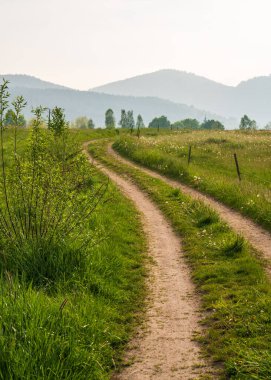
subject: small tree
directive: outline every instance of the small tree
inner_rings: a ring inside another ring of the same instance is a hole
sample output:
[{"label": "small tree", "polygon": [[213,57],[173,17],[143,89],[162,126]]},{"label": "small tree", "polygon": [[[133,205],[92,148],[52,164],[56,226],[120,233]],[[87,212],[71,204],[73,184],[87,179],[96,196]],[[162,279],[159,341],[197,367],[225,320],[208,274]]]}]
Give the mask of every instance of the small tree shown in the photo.
[{"label": "small tree", "polygon": [[250,130],[256,130],[257,128],[257,124],[255,120],[252,120],[250,124]]},{"label": "small tree", "polygon": [[115,121],[114,114],[112,109],[108,109],[105,114],[105,125],[107,129],[114,129],[115,127]]},{"label": "small tree", "polygon": [[129,128],[131,132],[132,134],[135,126],[135,123],[133,113],[132,109],[131,111],[130,109],[127,113],[127,128]]},{"label": "small tree", "polygon": [[73,127],[79,129],[93,129],[95,127],[92,119],[88,119],[86,116],[83,116],[76,118],[73,124]]},{"label": "small tree", "polygon": [[65,119],[65,116],[64,111],[62,108],[58,107],[54,107],[52,111],[48,114],[50,115],[48,122],[48,129],[53,131],[55,134],[56,135],[61,135],[67,128],[68,130],[68,124]]},{"label": "small tree", "polygon": [[125,110],[123,108],[121,111],[121,118],[119,122],[120,127],[123,128],[128,128],[127,123],[127,115]]},{"label": "small tree", "polygon": [[257,125],[255,120],[251,120],[247,115],[244,115],[241,119],[239,127],[240,130],[255,130],[257,129]]},{"label": "small tree", "polygon": [[210,130],[223,130],[225,129],[224,125],[220,122],[216,120],[207,120],[205,119],[203,123],[202,123],[200,127],[201,129]]},{"label": "small tree", "polygon": [[266,126],[263,128],[266,130],[271,130],[271,122],[268,122]]},{"label": "small tree", "polygon": [[5,117],[4,122],[4,126],[8,127],[9,126],[14,126],[15,124],[15,114],[13,110],[11,109],[9,109],[6,114]]},{"label": "small tree", "polygon": [[140,134],[140,130],[141,128],[145,128],[145,127],[142,116],[139,114],[137,117],[136,127],[137,129],[137,134],[138,138]]},{"label": "small tree", "polygon": [[90,129],[94,129],[95,127],[95,125],[92,119],[90,118],[88,119],[87,128]]},{"label": "small tree", "polygon": [[[8,127],[10,126],[14,126],[25,127],[26,125],[26,121],[24,115],[16,113],[16,110],[9,109],[5,115],[4,126]],[[15,102],[19,100],[19,96],[13,103],[13,105],[16,104]]]},{"label": "small tree", "polygon": [[200,124],[197,119],[188,118],[183,120],[177,121],[171,125],[173,126],[171,127],[178,129],[187,129],[196,130],[200,128]]},{"label": "small tree", "polygon": [[149,128],[157,128],[159,130],[161,128],[169,128],[171,124],[170,123],[166,116],[160,116],[162,117],[157,117],[152,120],[149,124]]}]

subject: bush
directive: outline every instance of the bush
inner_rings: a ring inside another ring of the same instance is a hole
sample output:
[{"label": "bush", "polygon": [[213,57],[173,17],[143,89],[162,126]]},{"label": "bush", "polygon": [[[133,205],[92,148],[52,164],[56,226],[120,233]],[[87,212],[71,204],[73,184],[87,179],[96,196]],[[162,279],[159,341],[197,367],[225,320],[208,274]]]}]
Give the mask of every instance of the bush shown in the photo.
[{"label": "bush", "polygon": [[[5,111],[9,106],[7,87],[7,81],[0,86],[0,143],[1,165],[0,184],[2,191],[0,198],[0,235],[2,250],[0,258],[0,270],[22,274],[35,284],[51,283],[61,272],[69,273],[79,266],[83,264],[83,249],[94,237],[92,231],[88,237],[80,235],[80,231],[83,224],[92,214],[103,196],[106,189],[106,184],[94,187],[85,173],[90,170],[86,158],[82,153],[80,149],[72,140],[66,124],[63,110],[56,107],[49,125],[49,130],[42,129],[44,107],[39,107],[33,110],[34,117],[33,124],[25,152],[19,155],[16,130],[19,125],[14,125],[13,154],[7,157],[5,136],[6,132],[3,123]],[[25,103],[17,100],[17,110],[19,116]]]}]

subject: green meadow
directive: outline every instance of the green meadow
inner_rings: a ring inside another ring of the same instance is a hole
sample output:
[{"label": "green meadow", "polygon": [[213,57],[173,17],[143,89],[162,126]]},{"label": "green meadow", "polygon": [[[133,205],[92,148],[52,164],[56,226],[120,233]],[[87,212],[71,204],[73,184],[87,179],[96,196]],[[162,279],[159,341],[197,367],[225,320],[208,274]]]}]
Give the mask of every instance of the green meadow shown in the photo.
[{"label": "green meadow", "polygon": [[[267,131],[248,132],[232,131],[183,131],[159,134],[155,132],[146,131],[139,139],[127,136],[117,140],[114,146],[123,155],[147,167],[178,180],[214,197],[218,200],[246,215],[269,230],[271,230],[271,159],[270,151],[271,145],[271,134]],[[241,174],[241,182],[238,177],[234,157],[236,153]],[[189,149],[191,149],[190,161],[188,164]]]}]

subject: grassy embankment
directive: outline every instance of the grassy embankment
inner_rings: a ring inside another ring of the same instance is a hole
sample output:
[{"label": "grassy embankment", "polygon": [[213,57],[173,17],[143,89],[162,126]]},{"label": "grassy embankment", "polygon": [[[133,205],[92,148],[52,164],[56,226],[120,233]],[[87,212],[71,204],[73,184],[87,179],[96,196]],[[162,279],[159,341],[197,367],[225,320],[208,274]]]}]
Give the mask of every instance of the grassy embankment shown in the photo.
[{"label": "grassy embankment", "polygon": [[[112,370],[119,362],[124,345],[129,339],[144,296],[144,276],[143,261],[145,245],[138,216],[132,204],[122,196],[115,186],[109,183],[107,190],[94,212],[89,213],[76,227],[77,221],[72,218],[69,212],[75,213],[80,219],[81,206],[72,205],[74,198],[62,189],[71,184],[62,180],[61,171],[57,171],[58,165],[55,155],[60,152],[58,144],[53,141],[48,131],[40,131],[38,137],[43,156],[39,156],[34,167],[31,160],[39,152],[33,148],[33,135],[30,143],[28,139],[32,132],[20,130],[17,137],[17,153],[20,157],[23,189],[28,198],[23,198],[16,174],[16,182],[13,188],[7,183],[11,217],[18,235],[13,234],[7,237],[1,231],[0,240],[0,379],[108,379]],[[101,186],[107,183],[107,179],[87,162],[82,155],[67,151],[77,157],[69,166],[69,176],[71,180],[76,179],[80,190],[76,192],[76,201],[94,205]],[[5,159],[8,179],[15,180],[9,173],[13,155],[14,143],[12,130],[6,130],[5,135]],[[73,233],[55,232],[61,227],[76,226]],[[3,188],[1,194],[1,207],[9,224],[10,220],[6,209],[4,209]],[[79,140],[89,139],[89,132],[79,136]],[[63,216],[67,223],[56,221],[58,216]],[[22,158],[30,152],[31,159]],[[45,239],[48,230],[52,235]],[[38,196],[43,198],[43,202],[39,202]],[[83,245],[84,241],[89,241],[89,245]],[[32,178],[35,185],[31,186]]]},{"label": "grassy embankment", "polygon": [[107,142],[98,142],[90,146],[91,152],[105,164],[121,174],[130,176],[158,205],[172,223],[178,233],[182,238],[186,259],[191,268],[192,276],[201,297],[204,313],[202,323],[206,326],[205,336],[200,338],[202,346],[207,355],[212,357],[214,361],[223,365],[221,378],[242,379],[266,379],[271,377],[271,293],[270,284],[264,269],[264,264],[250,246],[219,219],[218,215],[198,201],[194,201],[189,197],[174,189],[162,181],[152,178],[138,170],[121,164],[106,153]]},{"label": "grassy embankment", "polygon": [[[147,167],[178,180],[212,196],[218,200],[246,215],[270,231],[271,227],[271,158],[270,154],[271,142],[271,136],[270,132],[243,133],[236,131],[213,132],[209,131],[197,131],[195,132],[178,132],[167,135],[145,136],[139,139],[126,137],[120,139],[115,146],[121,154]],[[238,180],[233,153],[237,153],[241,174],[241,182]],[[188,167],[188,156],[189,146],[191,146],[191,161]]]}]

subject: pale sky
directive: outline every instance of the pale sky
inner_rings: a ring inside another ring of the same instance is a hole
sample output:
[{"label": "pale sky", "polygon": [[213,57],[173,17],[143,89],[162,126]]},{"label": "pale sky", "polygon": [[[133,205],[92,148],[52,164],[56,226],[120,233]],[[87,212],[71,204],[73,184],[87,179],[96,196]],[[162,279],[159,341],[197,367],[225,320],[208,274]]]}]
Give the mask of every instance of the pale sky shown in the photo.
[{"label": "pale sky", "polygon": [[271,0],[0,0],[1,39],[0,50],[0,74],[23,73],[82,90],[109,82],[161,69],[168,68],[192,72],[229,85],[235,85],[243,80],[260,75],[269,75],[271,71]]}]

